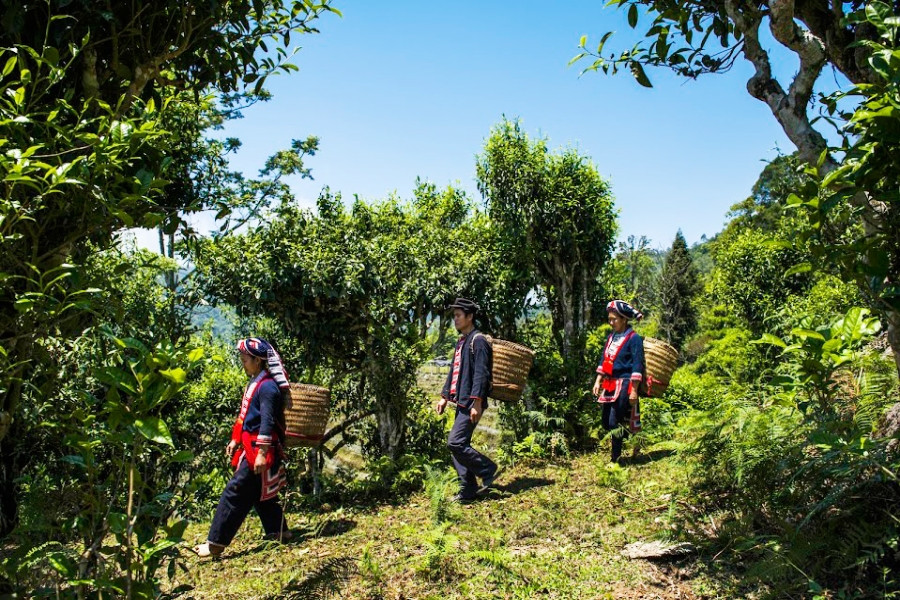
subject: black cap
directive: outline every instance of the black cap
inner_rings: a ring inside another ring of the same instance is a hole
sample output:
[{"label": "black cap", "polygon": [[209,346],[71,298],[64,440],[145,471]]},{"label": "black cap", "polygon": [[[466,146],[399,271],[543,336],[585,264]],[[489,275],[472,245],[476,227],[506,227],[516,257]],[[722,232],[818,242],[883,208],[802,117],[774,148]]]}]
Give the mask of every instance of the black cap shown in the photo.
[{"label": "black cap", "polygon": [[467,313],[476,313],[480,309],[479,305],[471,300],[464,298],[457,298],[454,303],[450,304],[447,308],[449,309],[458,308],[462,310]]}]

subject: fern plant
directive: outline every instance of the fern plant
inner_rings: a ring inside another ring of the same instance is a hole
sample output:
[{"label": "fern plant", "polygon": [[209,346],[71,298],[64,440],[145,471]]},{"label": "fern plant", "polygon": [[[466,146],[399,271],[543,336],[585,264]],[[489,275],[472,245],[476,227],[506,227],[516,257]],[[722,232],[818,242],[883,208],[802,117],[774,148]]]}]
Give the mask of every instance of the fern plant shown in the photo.
[{"label": "fern plant", "polygon": [[459,541],[457,536],[447,532],[449,523],[441,523],[430,532],[425,541],[425,553],[419,558],[419,563],[416,567],[417,572],[432,580],[440,579],[450,568],[451,557],[458,547]]},{"label": "fern plant", "polygon": [[280,594],[271,596],[269,600],[327,600],[340,596],[343,587],[358,573],[357,561],[349,557],[337,557],[328,560],[319,565],[301,579],[292,579],[284,588]]},{"label": "fern plant", "polygon": [[429,465],[425,465],[425,492],[429,499],[432,521],[436,526],[449,521],[453,518],[453,504],[449,502],[449,498],[456,486],[457,476],[455,472],[448,469],[443,469]]}]

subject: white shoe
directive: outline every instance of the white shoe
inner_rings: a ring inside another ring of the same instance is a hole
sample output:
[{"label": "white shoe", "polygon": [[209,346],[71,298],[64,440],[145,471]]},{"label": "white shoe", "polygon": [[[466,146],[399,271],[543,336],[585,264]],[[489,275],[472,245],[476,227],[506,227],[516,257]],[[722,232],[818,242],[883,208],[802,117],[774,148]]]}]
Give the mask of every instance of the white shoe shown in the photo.
[{"label": "white shoe", "polygon": [[202,558],[213,556],[214,557],[221,555],[226,547],[208,541],[195,547],[194,550],[197,555]]}]

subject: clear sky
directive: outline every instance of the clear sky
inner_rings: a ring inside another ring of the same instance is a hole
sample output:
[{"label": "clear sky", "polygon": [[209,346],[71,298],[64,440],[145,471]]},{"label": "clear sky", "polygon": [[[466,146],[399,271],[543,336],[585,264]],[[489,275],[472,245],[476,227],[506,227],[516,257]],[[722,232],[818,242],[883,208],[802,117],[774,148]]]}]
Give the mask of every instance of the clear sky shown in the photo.
[{"label": "clear sky", "polygon": [[[317,23],[322,33],[298,37],[302,48],[294,58],[301,71],[270,79],[274,100],[248,109],[243,120],[229,123],[224,134],[242,139],[243,147],[232,165],[253,176],[268,156],[297,138],[320,136],[320,152],[308,162],[315,180],[295,182],[293,189],[300,201],[311,206],[325,184],[352,200],[354,193],[366,199],[381,199],[394,192],[408,199],[417,176],[443,186],[454,183],[480,199],[475,182],[475,159],[491,129],[504,115],[519,118],[529,135],[547,137],[551,148],[574,146],[592,159],[611,184],[620,213],[620,238],[645,234],[655,247],[668,247],[679,228],[691,244],[722,229],[729,206],[747,196],[766,159],[794,150],[766,106],[748,95],[745,85],[753,70],[742,59],[731,72],[688,82],[662,70],[649,73],[655,88],[643,88],[626,72],[613,77],[595,73],[578,75],[588,63],[566,66],[584,33],[594,45],[605,30],[618,31],[606,48],[621,50],[634,39],[622,11],[604,7],[606,0],[540,1],[408,1],[334,0],[344,16],[327,15]],[[790,73],[793,65],[775,65]]]}]

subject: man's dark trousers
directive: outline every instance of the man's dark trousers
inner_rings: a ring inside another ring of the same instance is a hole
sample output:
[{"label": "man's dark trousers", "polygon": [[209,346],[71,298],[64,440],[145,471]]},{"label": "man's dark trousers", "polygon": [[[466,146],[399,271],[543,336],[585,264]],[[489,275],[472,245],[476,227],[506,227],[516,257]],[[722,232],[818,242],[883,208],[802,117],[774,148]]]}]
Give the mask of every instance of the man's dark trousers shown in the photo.
[{"label": "man's dark trousers", "polygon": [[463,498],[471,498],[475,496],[478,486],[477,478],[485,479],[493,476],[497,469],[496,464],[471,446],[472,437],[476,424],[472,423],[468,409],[457,406],[455,420],[448,438],[448,447],[451,452],[453,462],[459,476],[460,486],[460,493]]}]

